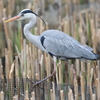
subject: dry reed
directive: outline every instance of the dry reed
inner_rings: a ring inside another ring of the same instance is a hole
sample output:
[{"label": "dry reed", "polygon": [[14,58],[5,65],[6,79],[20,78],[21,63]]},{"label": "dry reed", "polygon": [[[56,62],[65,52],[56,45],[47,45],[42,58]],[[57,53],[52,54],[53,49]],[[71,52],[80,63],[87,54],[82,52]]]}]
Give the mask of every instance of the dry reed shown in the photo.
[{"label": "dry reed", "polygon": [[[100,66],[99,61],[98,61],[87,63],[77,60],[71,60],[70,62],[71,66],[67,63],[60,60],[58,60],[56,66],[57,64],[56,71],[57,69],[56,75],[44,82],[32,89],[33,85],[34,87],[34,81],[40,80],[51,74],[53,70],[53,63],[54,63],[51,57],[47,54],[38,49],[23,37],[22,32],[22,27],[20,22],[18,22],[18,30],[14,24],[16,23],[9,24],[5,24],[4,22],[9,16],[13,16],[14,11],[14,7],[16,2],[15,0],[10,0],[13,2],[8,1],[8,7],[7,5],[4,9],[4,1],[2,0],[0,2],[0,13],[1,11],[0,19],[4,19],[0,21],[0,30],[4,29],[3,33],[5,33],[5,37],[7,45],[3,47],[3,51],[5,55],[5,66],[1,63],[3,63],[1,59],[0,60],[0,80],[1,84],[0,91],[0,100],[6,100],[6,98],[10,100],[19,100],[23,97],[23,100],[40,100],[41,98],[45,98],[45,100],[57,100],[55,99],[62,100],[93,100],[100,99]],[[100,20],[98,11],[95,11],[95,7],[92,6],[87,9],[84,8],[84,11],[76,12],[78,11],[72,11],[71,3],[70,0],[64,0],[62,1],[69,4],[63,9],[67,10],[65,12],[65,18],[62,17],[60,12],[59,17],[59,22],[58,29],[72,36],[76,39],[78,40],[84,45],[88,44],[89,46],[93,47],[94,51],[100,53],[99,45],[100,43],[100,37],[99,32],[100,34],[99,22]],[[26,6],[27,8],[31,8],[34,12],[38,13],[39,8],[42,4],[44,5],[41,10],[41,11],[44,15],[45,11],[45,7],[46,5],[44,1],[44,0],[40,3],[39,0],[34,0],[33,2],[29,2]],[[30,31],[35,35],[40,35],[45,29],[48,30],[49,28],[49,22],[45,28],[41,20],[38,19],[37,25]],[[79,4],[79,0],[73,0],[71,1],[75,4]],[[33,81],[33,83],[29,82],[27,78]],[[91,2],[96,1],[94,0],[90,0]],[[14,34],[12,36],[12,33],[16,33]],[[52,84],[48,84],[52,82]],[[41,94],[46,93],[43,95]],[[42,86],[43,90],[41,88]]]}]

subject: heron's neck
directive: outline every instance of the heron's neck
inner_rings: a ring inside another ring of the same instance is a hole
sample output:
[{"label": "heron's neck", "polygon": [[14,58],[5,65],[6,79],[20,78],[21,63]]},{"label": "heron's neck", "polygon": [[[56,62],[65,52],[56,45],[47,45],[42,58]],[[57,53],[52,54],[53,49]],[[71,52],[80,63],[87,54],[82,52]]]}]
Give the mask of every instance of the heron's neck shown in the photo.
[{"label": "heron's neck", "polygon": [[31,33],[30,30],[35,24],[36,23],[36,19],[35,21],[34,18],[35,17],[31,18],[29,23],[24,26],[24,34],[27,39],[36,46],[38,45],[39,37],[40,36],[36,36]]}]

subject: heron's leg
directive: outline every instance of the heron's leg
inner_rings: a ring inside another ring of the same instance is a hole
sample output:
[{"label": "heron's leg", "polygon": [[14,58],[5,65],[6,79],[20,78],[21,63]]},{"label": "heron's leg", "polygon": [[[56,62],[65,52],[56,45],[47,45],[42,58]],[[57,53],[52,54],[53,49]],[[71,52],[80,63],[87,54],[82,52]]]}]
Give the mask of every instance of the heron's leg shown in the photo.
[{"label": "heron's leg", "polygon": [[54,61],[54,69],[51,75],[46,77],[46,78],[43,79],[35,83],[33,87],[32,88],[32,89],[37,85],[41,83],[54,75],[55,75],[56,71],[56,57],[53,57]]},{"label": "heron's leg", "polygon": [[74,78],[76,78],[76,71],[75,70],[68,60],[67,61],[67,62],[70,66],[73,72]]}]

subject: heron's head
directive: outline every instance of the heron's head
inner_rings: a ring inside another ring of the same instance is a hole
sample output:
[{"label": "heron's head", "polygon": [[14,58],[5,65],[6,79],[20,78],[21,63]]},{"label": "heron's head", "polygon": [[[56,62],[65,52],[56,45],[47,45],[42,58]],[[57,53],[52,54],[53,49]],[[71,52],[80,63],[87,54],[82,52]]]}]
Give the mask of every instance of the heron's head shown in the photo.
[{"label": "heron's head", "polygon": [[45,25],[45,21],[39,16],[35,13],[28,9],[25,9],[23,10],[16,16],[9,19],[5,21],[5,23],[16,20],[21,20],[34,18],[35,21],[37,16],[38,17],[44,22]]}]

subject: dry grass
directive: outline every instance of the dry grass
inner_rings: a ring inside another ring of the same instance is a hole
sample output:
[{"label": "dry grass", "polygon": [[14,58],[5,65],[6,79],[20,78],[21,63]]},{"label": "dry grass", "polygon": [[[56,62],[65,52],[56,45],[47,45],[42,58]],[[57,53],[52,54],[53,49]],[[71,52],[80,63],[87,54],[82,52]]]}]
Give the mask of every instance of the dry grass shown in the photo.
[{"label": "dry grass", "polygon": [[[10,1],[10,0],[6,3],[2,0],[0,2],[0,8],[1,12],[0,19],[0,33],[4,33],[0,35],[1,38],[0,41],[2,48],[0,48],[1,53],[0,66],[0,85],[1,83],[0,92],[0,100],[20,100],[30,100],[43,100],[41,99],[50,100],[99,100],[100,98],[100,66],[99,61],[90,61],[90,63],[85,63],[78,60],[74,60],[70,61],[71,65],[71,66],[66,63],[66,62],[58,60],[57,63],[57,72],[55,76],[40,85],[44,88],[44,93],[37,85],[36,87],[32,89],[32,84],[25,78],[29,78],[31,80],[40,80],[51,74],[53,69],[53,61],[51,57],[45,53],[38,49],[27,40],[25,39],[23,35],[22,28],[23,27],[21,22],[13,22],[6,24],[3,22],[7,19],[12,16],[13,16],[14,10],[15,12],[14,6],[16,6],[16,3],[19,4],[19,2],[15,2],[15,0]],[[64,0],[61,2],[65,2],[65,8],[62,6],[58,6],[60,7],[66,11],[64,15],[59,14],[59,24],[57,25],[57,29],[62,31],[70,35],[79,41],[84,45],[86,44],[92,47],[93,47],[94,51],[95,52],[99,54],[100,52],[99,43],[100,45],[100,29],[99,20],[100,22],[99,15],[99,10],[96,9],[95,5],[89,7],[79,11],[75,10],[71,11],[71,2],[67,2]],[[14,15],[18,12],[23,8],[30,8],[37,13],[38,13],[39,8],[41,8],[41,3],[40,5],[39,0],[34,0],[33,2],[29,2],[25,5],[19,6],[18,7],[15,14]],[[30,31],[35,35],[38,35],[44,31],[45,29],[43,23],[38,19],[37,25]],[[83,0],[78,1],[76,0],[72,0],[75,5],[80,3]],[[44,10],[46,4],[44,2],[44,7],[42,8],[42,12],[45,12],[45,8]],[[49,23],[47,23],[48,25],[46,29],[49,29]],[[4,62],[3,56],[5,59],[5,64],[1,64]],[[95,4],[95,0],[90,1]],[[5,34],[5,39],[4,41],[4,36],[3,34]],[[30,94],[30,90],[32,90],[31,92]],[[41,94],[46,93],[43,95]],[[20,98],[23,97],[23,99]]]}]

